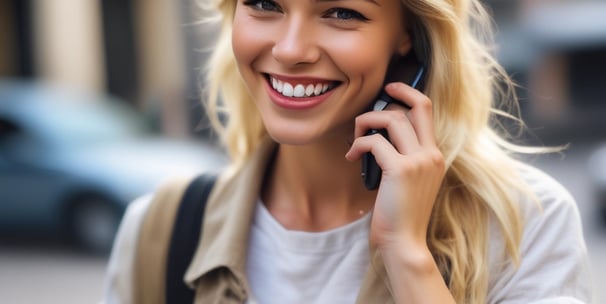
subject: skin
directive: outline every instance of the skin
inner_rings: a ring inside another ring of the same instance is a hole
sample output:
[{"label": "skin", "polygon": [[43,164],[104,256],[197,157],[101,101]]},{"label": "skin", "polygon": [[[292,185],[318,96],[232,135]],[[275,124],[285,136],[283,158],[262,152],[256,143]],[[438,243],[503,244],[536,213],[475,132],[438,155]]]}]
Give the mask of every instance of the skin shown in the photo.
[{"label": "skin", "polygon": [[[431,102],[425,95],[403,83],[392,83],[385,87],[387,93],[411,108],[407,110],[401,105],[392,104],[383,112],[365,112],[382,86],[391,56],[405,55],[411,49],[411,42],[404,25],[405,12],[398,0],[341,0],[335,1],[289,0],[247,2],[239,0],[235,10],[232,43],[239,70],[254,100],[269,134],[280,146],[265,181],[262,196],[269,211],[287,229],[309,231],[324,231],[349,223],[372,210],[371,241],[383,255],[396,303],[454,303],[427,246],[426,233],[432,208],[445,172],[443,157],[436,145],[434,134]],[[337,85],[312,107],[301,109],[285,108],[276,103],[276,94],[268,83],[268,75],[293,82],[322,82]],[[383,171],[382,181],[377,192],[364,189],[360,176],[360,157],[367,152],[373,153]],[[364,136],[367,130],[387,128],[391,143],[380,135]]]}]

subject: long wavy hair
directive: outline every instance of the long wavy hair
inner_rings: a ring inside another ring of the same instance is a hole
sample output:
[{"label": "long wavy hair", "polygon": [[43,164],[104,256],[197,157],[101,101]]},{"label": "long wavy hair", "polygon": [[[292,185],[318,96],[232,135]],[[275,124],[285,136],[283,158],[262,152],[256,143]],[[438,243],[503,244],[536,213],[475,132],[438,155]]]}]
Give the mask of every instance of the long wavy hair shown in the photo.
[{"label": "long wavy hair", "polygon": [[[425,27],[431,47],[431,67],[427,82],[426,93],[433,102],[434,121],[438,145],[446,160],[447,172],[436,201],[428,232],[428,244],[453,296],[458,303],[484,303],[488,292],[488,218],[494,219],[500,229],[508,257],[515,264],[519,264],[519,249],[523,225],[516,200],[520,193],[533,194],[517,173],[516,167],[518,163],[511,154],[521,152],[538,152],[542,150],[514,145],[499,126],[499,115],[517,120],[517,103],[514,84],[493,56],[493,22],[479,0],[401,0],[408,13],[419,19]],[[267,133],[255,105],[248,93],[236,66],[231,44],[231,37],[235,0],[204,0],[201,4],[218,12],[219,34],[207,67],[206,80],[207,106],[211,121],[232,159],[232,168],[238,168],[245,162]]]}]

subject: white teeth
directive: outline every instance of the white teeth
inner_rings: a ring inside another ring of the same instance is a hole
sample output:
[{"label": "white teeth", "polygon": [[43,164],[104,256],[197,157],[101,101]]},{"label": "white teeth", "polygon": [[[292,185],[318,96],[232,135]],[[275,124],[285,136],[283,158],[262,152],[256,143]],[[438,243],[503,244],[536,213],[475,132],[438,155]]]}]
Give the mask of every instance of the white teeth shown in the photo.
[{"label": "white teeth", "polygon": [[305,95],[305,89],[303,85],[299,84],[294,87],[294,94],[293,92],[294,97],[304,97]]},{"label": "white teeth", "polygon": [[281,92],[284,96],[288,97],[292,97],[294,94],[294,89],[292,85],[288,83],[284,83],[283,87],[283,91]]},{"label": "white teeth", "polygon": [[316,84],[315,89],[314,87],[314,92],[312,92],[316,95],[318,95],[324,91],[323,89],[323,85],[321,84]]},{"label": "white teeth", "polygon": [[305,91],[305,95],[307,96],[311,96],[314,92],[314,85],[310,84],[306,87]]},{"label": "white teeth", "polygon": [[274,78],[271,79],[272,83],[272,86],[275,88],[279,87],[278,86],[278,81]]},{"label": "white teeth", "polygon": [[283,95],[287,97],[295,97],[299,98],[306,97],[317,96],[322,94],[329,90],[330,87],[329,84],[323,83],[313,84],[309,84],[306,86],[302,84],[296,84],[294,85],[287,82],[281,81],[270,76],[270,80],[272,87]]}]

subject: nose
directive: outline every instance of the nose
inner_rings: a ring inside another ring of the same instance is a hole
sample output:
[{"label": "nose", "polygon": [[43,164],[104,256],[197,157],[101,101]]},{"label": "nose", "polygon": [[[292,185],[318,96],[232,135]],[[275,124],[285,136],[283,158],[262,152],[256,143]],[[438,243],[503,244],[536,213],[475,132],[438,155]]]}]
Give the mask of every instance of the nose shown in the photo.
[{"label": "nose", "polygon": [[276,38],[272,51],[273,57],[279,62],[287,66],[294,66],[309,63],[313,63],[319,60],[321,55],[314,32],[311,27],[307,26],[305,22],[293,18],[285,25]]}]

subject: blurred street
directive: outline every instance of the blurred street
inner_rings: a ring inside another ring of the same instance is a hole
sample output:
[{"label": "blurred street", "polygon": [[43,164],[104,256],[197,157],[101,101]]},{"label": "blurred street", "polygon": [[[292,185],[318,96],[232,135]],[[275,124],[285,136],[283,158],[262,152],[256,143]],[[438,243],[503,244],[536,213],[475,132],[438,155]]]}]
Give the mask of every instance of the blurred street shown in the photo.
[{"label": "blurred street", "polygon": [[66,248],[53,245],[32,245],[4,244],[0,245],[0,286],[1,302],[9,304],[44,303],[62,303],[66,304],[87,303],[99,303],[101,298],[103,277],[106,263],[106,258],[88,256]]},{"label": "blurred street", "polygon": [[[12,304],[33,303],[54,303],[69,304],[96,303],[101,299],[104,271],[107,259],[100,257],[90,257],[69,249],[53,245],[35,245],[12,242],[8,244],[0,242],[0,295],[2,295],[2,303]],[[600,282],[606,281],[606,226],[597,216],[585,169],[588,155],[595,144],[591,142],[572,144],[569,150],[562,155],[553,155],[532,160],[535,164],[554,176],[566,186],[577,200],[584,222],[585,234],[591,258],[596,294],[594,303],[606,303],[606,290],[598,288]]]}]

